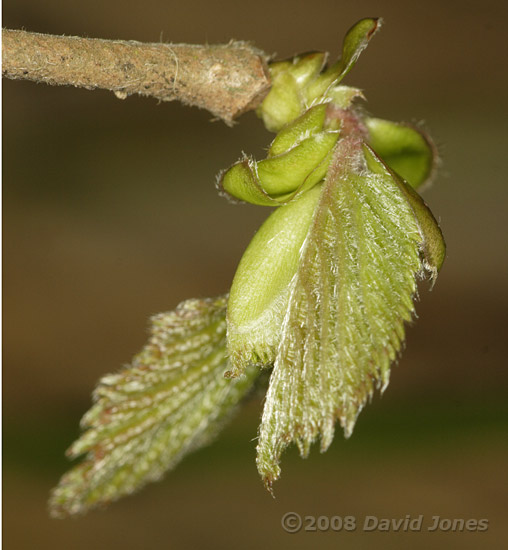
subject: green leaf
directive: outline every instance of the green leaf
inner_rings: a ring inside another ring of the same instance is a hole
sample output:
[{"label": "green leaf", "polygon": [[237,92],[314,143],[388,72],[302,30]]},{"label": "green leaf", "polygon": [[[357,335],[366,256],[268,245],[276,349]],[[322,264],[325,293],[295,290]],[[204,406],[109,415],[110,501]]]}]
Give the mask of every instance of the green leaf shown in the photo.
[{"label": "green leaf", "polygon": [[344,39],[342,49],[342,55],[340,59],[318,77],[305,89],[305,93],[307,104],[311,104],[319,98],[325,95],[330,87],[339,84],[355,64],[360,55],[367,46],[371,38],[380,29],[383,20],[379,18],[366,18],[359,21],[349,29]]},{"label": "green leaf", "polygon": [[[306,457],[312,444],[320,437],[322,451],[326,450],[333,439],[335,421],[339,419],[347,437],[351,434],[358,414],[376,388],[384,389],[388,383],[390,366],[404,339],[404,322],[410,320],[414,309],[413,300],[416,290],[416,277],[426,271],[434,275],[439,266],[433,263],[433,255],[425,256],[426,243],[440,233],[435,220],[433,228],[420,222],[423,217],[429,224],[431,217],[415,213],[414,204],[401,184],[376,156],[354,136],[339,140],[300,253],[297,267],[286,294],[288,300],[278,305],[284,314],[260,428],[257,452],[258,469],[268,489],[280,475],[279,461],[282,452],[292,442],[296,443],[302,456]],[[427,209],[421,198],[417,208]]]},{"label": "green leaf", "polygon": [[246,395],[259,373],[254,369],[247,370],[244,377],[231,380],[224,379],[224,373],[229,367],[226,353],[225,332],[225,316],[226,296],[214,299],[188,300],[180,304],[175,311],[153,316],[150,340],[130,366],[116,374],[103,377],[94,393],[95,404],[82,420],[82,427],[86,430],[67,452],[72,459],[86,452],[85,460],[65,474],[51,496],[50,509],[53,516],[60,517],[82,513],[93,507],[110,502],[135,491],[148,482],[160,479],[164,472],[178,463],[184,455],[210,441],[239,401]]},{"label": "green leaf", "polygon": [[275,358],[275,354],[280,338],[280,332],[289,297],[290,285],[299,265],[299,252],[306,237],[321,193],[319,184],[296,200],[275,210],[267,219],[255,235],[242,257],[232,284],[227,309],[227,330],[228,350],[232,365],[232,369],[228,376],[238,376],[250,365],[271,366]]},{"label": "green leaf", "polygon": [[412,210],[419,229],[421,238],[420,249],[424,268],[434,284],[438,272],[441,268],[445,258],[446,248],[442,233],[435,218],[425,202],[421,197],[406,181],[402,179],[385,164],[375,153],[369,146],[365,144],[364,149],[365,159],[368,167],[373,173],[392,177],[405,197]]},{"label": "green leaf", "polygon": [[259,162],[247,157],[239,161],[219,177],[219,188],[232,197],[254,204],[268,206],[277,206],[290,202],[322,180],[326,173],[332,150],[339,137],[339,132],[335,130],[328,131],[323,129],[327,105],[318,105],[308,110],[281,131],[274,140],[269,150],[269,157]]},{"label": "green leaf", "polygon": [[276,136],[272,142],[269,149],[269,157],[280,155],[287,152],[296,145],[311,136],[313,136],[323,130],[325,120],[327,105],[323,104],[309,109],[291,123],[285,126]]},{"label": "green leaf", "polygon": [[285,153],[265,159],[257,163],[256,174],[260,185],[266,193],[275,197],[294,192],[304,185],[307,189],[319,182],[325,176],[328,165],[323,162],[331,151],[338,138],[338,132],[323,132],[304,139]]},{"label": "green leaf", "polygon": [[392,122],[376,118],[366,118],[364,122],[368,128],[370,145],[374,150],[388,165],[392,170],[396,172],[415,189],[431,180],[434,172],[436,161],[436,149],[429,136],[410,125]]}]

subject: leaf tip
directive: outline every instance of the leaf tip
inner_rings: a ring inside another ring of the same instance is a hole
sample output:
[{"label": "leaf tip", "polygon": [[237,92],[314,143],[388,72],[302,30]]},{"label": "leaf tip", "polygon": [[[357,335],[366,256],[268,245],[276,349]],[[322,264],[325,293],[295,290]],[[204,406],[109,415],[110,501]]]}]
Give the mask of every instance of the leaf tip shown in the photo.
[{"label": "leaf tip", "polygon": [[262,479],[265,488],[273,499],[275,499],[275,493],[274,495],[273,485],[274,479],[269,476],[267,476]]}]

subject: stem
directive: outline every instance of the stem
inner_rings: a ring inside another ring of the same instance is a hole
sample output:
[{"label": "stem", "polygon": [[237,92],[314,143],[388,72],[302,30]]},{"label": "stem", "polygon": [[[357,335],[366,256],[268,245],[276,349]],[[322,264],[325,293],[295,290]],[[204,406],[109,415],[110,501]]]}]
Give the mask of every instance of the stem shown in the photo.
[{"label": "stem", "polygon": [[200,45],[149,43],[56,36],[16,30],[3,30],[2,45],[3,76],[13,79],[23,79],[55,85],[71,85],[88,89],[102,88],[113,91],[118,98],[123,99],[132,94],[155,97],[163,101],[177,100],[185,104],[206,109],[229,125],[243,112],[257,107],[270,88],[270,80],[267,68],[267,54],[244,42],[231,42],[225,45]]}]

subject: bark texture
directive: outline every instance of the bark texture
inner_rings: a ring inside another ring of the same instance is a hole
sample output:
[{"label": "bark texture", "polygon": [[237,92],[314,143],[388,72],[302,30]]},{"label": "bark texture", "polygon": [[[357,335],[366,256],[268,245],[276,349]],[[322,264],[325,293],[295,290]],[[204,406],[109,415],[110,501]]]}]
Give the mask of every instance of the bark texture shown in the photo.
[{"label": "bark texture", "polygon": [[234,41],[224,45],[202,45],[146,43],[48,35],[17,30],[3,30],[2,43],[3,76],[13,79],[23,79],[55,85],[71,85],[88,89],[100,88],[113,91],[118,98],[123,99],[132,94],[138,94],[153,97],[163,101],[177,100],[185,104],[206,109],[229,125],[243,112],[256,108],[270,89],[270,79],[267,67],[268,55],[247,43]]}]

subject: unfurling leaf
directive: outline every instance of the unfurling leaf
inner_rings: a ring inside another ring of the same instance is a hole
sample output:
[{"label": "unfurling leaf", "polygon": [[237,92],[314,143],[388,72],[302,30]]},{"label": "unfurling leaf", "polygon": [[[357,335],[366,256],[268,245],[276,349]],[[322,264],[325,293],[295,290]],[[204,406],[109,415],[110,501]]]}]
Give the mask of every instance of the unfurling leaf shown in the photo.
[{"label": "unfurling leaf", "polygon": [[367,46],[370,40],[380,28],[382,24],[382,18],[366,18],[359,21],[349,29],[344,38],[342,48],[342,54],[339,60],[325,71],[309,84],[305,91],[307,102],[311,103],[322,96],[326,94],[331,87],[339,84],[356,63],[360,55]]},{"label": "unfurling leaf", "polygon": [[260,371],[249,368],[244,376],[230,381],[222,376],[229,369],[225,341],[226,333],[225,316],[226,296],[214,299],[184,301],[174,312],[159,314],[152,318],[151,337],[148,343],[134,359],[131,365],[118,373],[103,377],[94,393],[94,405],[82,420],[82,427],[86,430],[67,452],[73,458],[86,453],[84,461],[65,474],[51,496],[50,509],[53,516],[60,517],[82,513],[95,506],[106,503],[133,492],[148,482],[160,479],[164,472],[175,465],[187,453],[209,442],[239,401],[247,394]]},{"label": "unfurling leaf", "polygon": [[320,52],[313,52],[302,57],[297,57],[290,61],[284,61],[273,63],[269,67],[272,80],[272,85],[270,91],[258,109],[257,113],[263,120],[267,129],[276,133],[310,107],[327,99],[327,92],[338,85],[355,64],[362,51],[366,48],[370,39],[381,26],[382,20],[378,18],[365,18],[356,23],[347,33],[343,42],[341,59],[321,73],[328,55]]},{"label": "unfurling leaf", "polygon": [[236,163],[221,175],[219,185],[222,190],[232,197],[254,204],[266,206],[278,206],[289,203],[323,179],[326,174],[332,151],[339,137],[338,130],[324,129],[327,105],[323,104],[309,109],[279,132],[269,148],[268,158],[256,163],[252,158],[245,158]]},{"label": "unfurling leaf", "polygon": [[414,308],[413,297],[416,291],[416,277],[427,270],[434,277],[444,257],[444,243],[437,224],[421,199],[414,193],[409,201],[406,187],[359,138],[350,137],[339,140],[325,181],[321,186],[316,208],[300,250],[296,272],[285,294],[287,300],[278,306],[284,314],[280,330],[280,337],[260,428],[257,459],[258,469],[268,488],[280,475],[279,459],[282,452],[292,441],[297,444],[302,456],[306,456],[312,443],[320,436],[322,452],[327,449],[333,438],[335,421],[339,419],[347,437],[351,434],[357,415],[376,388],[384,389],[388,383],[390,364],[395,358],[404,338],[404,321],[410,320]]},{"label": "unfurling leaf", "polygon": [[231,288],[227,311],[227,343],[232,366],[229,376],[236,376],[242,373],[247,365],[271,366],[275,358],[275,354],[281,335],[281,327],[287,306],[291,284],[298,267],[300,249],[306,238],[320,194],[320,184],[304,194],[297,200],[275,210],[264,223],[255,235],[244,254],[238,267]]}]

